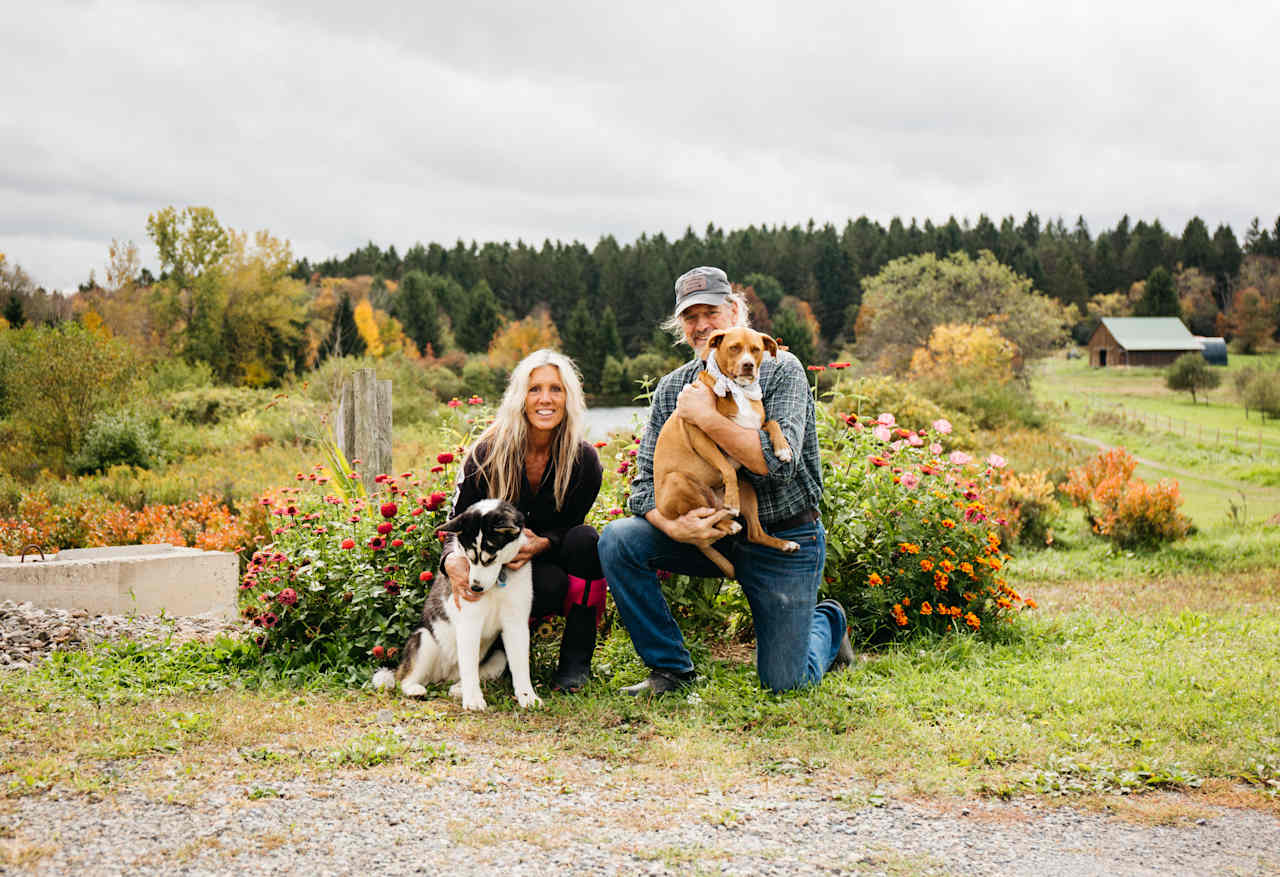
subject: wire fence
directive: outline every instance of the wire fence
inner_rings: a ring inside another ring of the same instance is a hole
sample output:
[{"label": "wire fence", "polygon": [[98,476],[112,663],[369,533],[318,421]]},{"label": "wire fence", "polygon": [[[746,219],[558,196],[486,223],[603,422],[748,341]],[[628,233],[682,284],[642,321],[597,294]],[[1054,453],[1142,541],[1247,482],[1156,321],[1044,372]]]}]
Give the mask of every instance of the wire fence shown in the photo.
[{"label": "wire fence", "polygon": [[1280,452],[1280,434],[1269,434],[1244,427],[1223,427],[1130,408],[1121,403],[1101,402],[1086,395],[1084,399],[1084,414],[1087,419],[1100,413],[1116,420],[1122,428],[1132,424],[1141,424],[1144,428],[1196,440],[1201,443],[1230,446],[1241,451],[1255,450],[1259,454]]}]

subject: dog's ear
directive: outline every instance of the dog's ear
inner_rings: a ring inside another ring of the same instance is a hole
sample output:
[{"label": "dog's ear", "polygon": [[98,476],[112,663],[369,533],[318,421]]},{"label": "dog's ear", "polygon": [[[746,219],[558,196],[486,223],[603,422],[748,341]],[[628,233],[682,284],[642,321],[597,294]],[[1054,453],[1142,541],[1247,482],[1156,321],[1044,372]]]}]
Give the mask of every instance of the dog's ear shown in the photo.
[{"label": "dog's ear", "polygon": [[767,334],[761,333],[761,339],[764,346],[769,355],[773,357],[776,357],[778,350],[778,345],[775,339]]},{"label": "dog's ear", "polygon": [[707,344],[709,349],[714,349],[719,347],[723,339],[727,333],[727,330],[716,330],[708,336]]},{"label": "dog's ear", "polygon": [[462,515],[458,515],[450,519],[436,529],[436,534],[451,533],[457,534],[462,532]]}]

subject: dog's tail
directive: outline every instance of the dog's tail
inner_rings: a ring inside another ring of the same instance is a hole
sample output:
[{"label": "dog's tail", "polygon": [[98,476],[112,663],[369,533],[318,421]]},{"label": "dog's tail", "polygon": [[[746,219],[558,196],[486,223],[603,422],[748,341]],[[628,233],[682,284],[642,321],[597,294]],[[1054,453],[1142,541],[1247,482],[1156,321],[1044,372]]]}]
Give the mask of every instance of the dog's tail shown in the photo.
[{"label": "dog's tail", "polygon": [[395,683],[395,672],[388,668],[383,668],[376,671],[372,679],[372,684],[375,689],[390,689],[394,687]]}]

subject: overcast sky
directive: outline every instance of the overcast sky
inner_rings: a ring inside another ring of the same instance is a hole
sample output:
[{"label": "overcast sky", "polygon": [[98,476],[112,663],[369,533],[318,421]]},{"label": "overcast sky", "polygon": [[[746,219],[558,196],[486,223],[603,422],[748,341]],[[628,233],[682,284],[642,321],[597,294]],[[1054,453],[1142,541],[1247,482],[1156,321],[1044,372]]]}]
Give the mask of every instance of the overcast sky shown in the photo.
[{"label": "overcast sky", "polygon": [[403,250],[417,241],[579,239],[592,246],[605,233],[627,242],[644,232],[833,221],[865,214],[877,220],[1040,214],[1042,218],[1084,216],[1094,230],[1112,226],[1121,215],[1160,220],[1176,234],[1193,214],[1242,234],[1254,215],[1269,226],[1280,211],[1279,14],[1275,2],[891,2],[670,4],[538,2],[398,3],[300,0],[272,3],[40,2],[7,8],[0,31],[0,250],[49,289],[73,287],[104,266],[112,238],[138,242],[146,265],[158,267],[144,228],[148,214],[167,205],[210,205],[225,225],[289,238],[298,257],[342,255],[369,240]]}]

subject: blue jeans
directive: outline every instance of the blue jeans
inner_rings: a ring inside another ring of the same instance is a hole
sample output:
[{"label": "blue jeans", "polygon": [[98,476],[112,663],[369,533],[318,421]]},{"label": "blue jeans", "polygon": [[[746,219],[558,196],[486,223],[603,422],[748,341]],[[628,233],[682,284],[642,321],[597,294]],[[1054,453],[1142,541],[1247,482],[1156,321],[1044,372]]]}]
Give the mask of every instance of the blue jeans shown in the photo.
[{"label": "blue jeans", "polygon": [[[785,691],[818,683],[836,656],[847,622],[833,606],[815,607],[825,559],[825,531],[819,521],[772,534],[799,543],[801,549],[792,555],[746,541],[745,534],[717,541],[714,546],[732,562],[751,609],[757,645],[757,670],[762,686],[775,691]],[[657,569],[700,577],[722,577],[722,573],[697,547],[672,540],[642,517],[628,517],[607,524],[600,537],[599,552],[603,570],[621,618],[641,659],[652,669],[681,673],[692,671],[693,664],[681,632],[662,593],[656,573]]]}]

